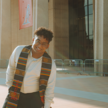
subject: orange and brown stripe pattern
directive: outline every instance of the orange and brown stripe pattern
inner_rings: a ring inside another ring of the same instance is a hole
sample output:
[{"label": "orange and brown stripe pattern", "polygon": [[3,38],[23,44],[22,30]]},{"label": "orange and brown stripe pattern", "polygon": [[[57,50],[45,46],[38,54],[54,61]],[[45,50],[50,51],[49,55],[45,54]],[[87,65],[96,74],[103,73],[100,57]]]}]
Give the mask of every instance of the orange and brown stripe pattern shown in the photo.
[{"label": "orange and brown stripe pattern", "polygon": [[11,91],[9,95],[10,95],[10,97],[15,99],[18,100],[19,98],[19,96],[20,94],[16,92],[16,93],[12,91]]},{"label": "orange and brown stripe pattern", "polygon": [[43,57],[42,60],[43,62],[47,63],[51,63],[52,62],[51,59]]},{"label": "orange and brown stripe pattern", "polygon": [[23,76],[25,75],[25,71],[16,69],[16,70],[15,74]]},{"label": "orange and brown stripe pattern", "polygon": [[41,79],[39,83],[39,85],[47,85],[47,81],[43,79]]},{"label": "orange and brown stripe pattern", "polygon": [[15,104],[11,102],[7,102],[7,104],[6,108],[17,108],[17,104]]},{"label": "orange and brown stripe pattern", "polygon": [[41,75],[50,76],[50,69],[48,69],[42,68],[41,73]]}]

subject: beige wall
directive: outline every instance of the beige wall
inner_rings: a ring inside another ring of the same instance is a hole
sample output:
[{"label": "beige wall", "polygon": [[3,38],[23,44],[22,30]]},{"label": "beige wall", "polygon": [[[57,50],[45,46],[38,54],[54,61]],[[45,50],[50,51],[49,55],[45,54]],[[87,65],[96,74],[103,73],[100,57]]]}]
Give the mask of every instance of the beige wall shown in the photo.
[{"label": "beige wall", "polygon": [[18,0],[0,0],[0,23],[1,21],[0,26],[0,59],[9,59],[10,56],[14,48],[18,45],[26,45],[31,44],[32,40],[31,42],[32,38],[32,27],[27,27],[29,28],[19,30],[19,15],[18,4]]},{"label": "beige wall", "polygon": [[1,49],[0,54],[1,52],[1,59],[8,59],[11,53],[11,48],[12,44],[11,37],[11,19],[10,21],[11,17],[11,10],[10,9],[11,5],[9,4],[11,4],[11,0],[6,1],[8,0],[0,0],[1,2],[2,7],[0,7],[1,9],[1,14],[0,15],[2,24],[1,22],[1,30],[0,28],[1,34],[1,44],[0,42]]},{"label": "beige wall", "polygon": [[[0,58],[3,59],[9,59],[10,56],[12,52],[17,45],[26,45],[31,44],[32,40],[32,38],[34,35],[34,30],[38,29],[37,28],[42,26],[48,28],[48,1],[46,0],[32,0],[33,8],[33,27],[29,27],[24,29],[19,30],[19,13],[18,4],[18,0],[0,0],[0,7],[1,5],[0,12],[0,22],[3,22],[1,23],[0,24],[0,42],[1,40],[0,45]],[[47,51],[49,52],[48,49]],[[8,45],[8,49],[7,47]]]},{"label": "beige wall", "polygon": [[12,50],[18,45],[26,45],[31,44],[32,40],[32,27],[30,27],[23,29],[19,30],[19,13],[18,4],[18,0],[11,0],[11,29],[12,43]]},{"label": "beige wall", "polygon": [[104,5],[103,16],[104,16],[103,19],[103,35],[104,33],[103,42],[103,59],[108,59],[108,0],[103,0],[103,7]]},{"label": "beige wall", "polygon": [[69,21],[68,15],[69,17],[68,12],[68,0],[55,0],[54,5],[54,13],[55,11],[54,15],[55,14],[54,16],[55,20],[54,24],[55,24],[54,28],[56,29],[54,29],[55,35],[55,58],[63,58],[61,59],[69,58],[69,25],[68,21],[69,23],[68,19]]},{"label": "beige wall", "polygon": [[31,27],[24,29],[19,30],[19,17],[18,4],[18,0],[0,0],[0,23],[1,21],[0,26],[0,59],[9,59],[10,56],[14,48],[18,45],[26,45],[31,44],[32,36],[32,27]]},{"label": "beige wall", "polygon": [[51,49],[53,53],[54,54],[50,53],[54,56],[55,59],[60,59],[69,58],[69,26],[68,21],[69,23],[68,19],[69,21],[68,14],[68,0],[49,0],[49,28],[51,28],[53,30],[54,34],[54,39],[52,43],[51,42],[52,46]]},{"label": "beige wall", "polygon": [[1,58],[1,34],[2,22],[2,0],[0,0],[0,8],[1,6],[0,11],[0,60]]}]

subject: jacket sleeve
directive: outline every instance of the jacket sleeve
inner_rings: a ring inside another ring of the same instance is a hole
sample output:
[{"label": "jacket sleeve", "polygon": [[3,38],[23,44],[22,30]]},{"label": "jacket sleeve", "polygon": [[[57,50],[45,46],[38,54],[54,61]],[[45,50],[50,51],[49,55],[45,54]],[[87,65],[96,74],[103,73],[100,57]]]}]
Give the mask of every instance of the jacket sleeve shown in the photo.
[{"label": "jacket sleeve", "polygon": [[52,65],[51,74],[49,78],[47,87],[45,93],[45,101],[44,108],[50,108],[51,103],[53,103],[54,94],[54,90],[56,78],[56,66],[54,61],[53,60]]},{"label": "jacket sleeve", "polygon": [[6,84],[8,87],[9,89],[12,85],[13,81],[16,67],[16,63],[15,65],[16,61],[15,63],[16,54],[17,46],[12,53],[10,57],[8,66],[6,72]]}]

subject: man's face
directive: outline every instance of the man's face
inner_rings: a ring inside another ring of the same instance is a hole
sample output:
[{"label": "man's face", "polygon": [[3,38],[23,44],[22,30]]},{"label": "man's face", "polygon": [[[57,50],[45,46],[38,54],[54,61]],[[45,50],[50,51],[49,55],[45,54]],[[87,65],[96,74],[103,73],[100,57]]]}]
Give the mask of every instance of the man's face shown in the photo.
[{"label": "man's face", "polygon": [[40,54],[45,52],[45,50],[49,47],[49,43],[48,40],[47,40],[42,36],[36,36],[33,38],[32,49],[35,53],[40,53]]}]

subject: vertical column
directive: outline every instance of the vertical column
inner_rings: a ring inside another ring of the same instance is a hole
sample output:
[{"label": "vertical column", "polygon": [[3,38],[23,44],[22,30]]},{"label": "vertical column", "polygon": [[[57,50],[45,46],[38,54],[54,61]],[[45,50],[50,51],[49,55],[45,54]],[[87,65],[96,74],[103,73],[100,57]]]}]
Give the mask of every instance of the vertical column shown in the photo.
[{"label": "vertical column", "polygon": [[37,28],[42,26],[48,28],[48,0],[38,0],[37,3],[38,4],[37,7]]},{"label": "vertical column", "polygon": [[34,37],[34,32],[37,28],[37,7],[38,3],[37,5],[38,0],[33,0],[33,22],[32,33],[32,37]]},{"label": "vertical column", "polygon": [[[95,0],[95,31],[94,35],[95,33],[94,38],[94,59],[108,59],[108,41],[107,43],[108,39],[108,14],[107,12],[108,8],[107,3],[108,5],[108,0]],[[100,65],[98,68],[99,71],[102,72],[100,75],[103,75],[105,69],[104,68],[105,65],[103,60],[101,60]],[[96,70],[96,64],[95,66],[95,72]]]},{"label": "vertical column", "polygon": [[[103,0],[95,0],[95,26],[94,41],[94,59],[103,59],[103,36],[104,38],[103,29],[103,10],[104,12],[103,7],[104,9],[103,4]],[[101,75],[102,77],[102,74],[101,74],[103,71],[103,61],[101,61],[103,60],[99,61],[98,66],[96,62],[94,62],[94,69],[96,70],[94,70],[96,73],[96,75]]]},{"label": "vertical column", "polygon": [[[33,25],[32,34],[33,32],[32,37],[34,36],[34,32],[37,28],[42,27],[49,28],[48,21],[48,0],[33,0]],[[46,51],[49,52],[49,49]]]},{"label": "vertical column", "polygon": [[95,28],[94,43],[94,59],[103,59],[103,35],[104,37],[103,30],[103,10],[104,12],[103,7],[104,9],[103,4],[103,0],[95,0]]},{"label": "vertical column", "polygon": [[48,0],[33,0],[33,33],[34,31],[35,30],[40,27],[44,27],[48,28]]}]

